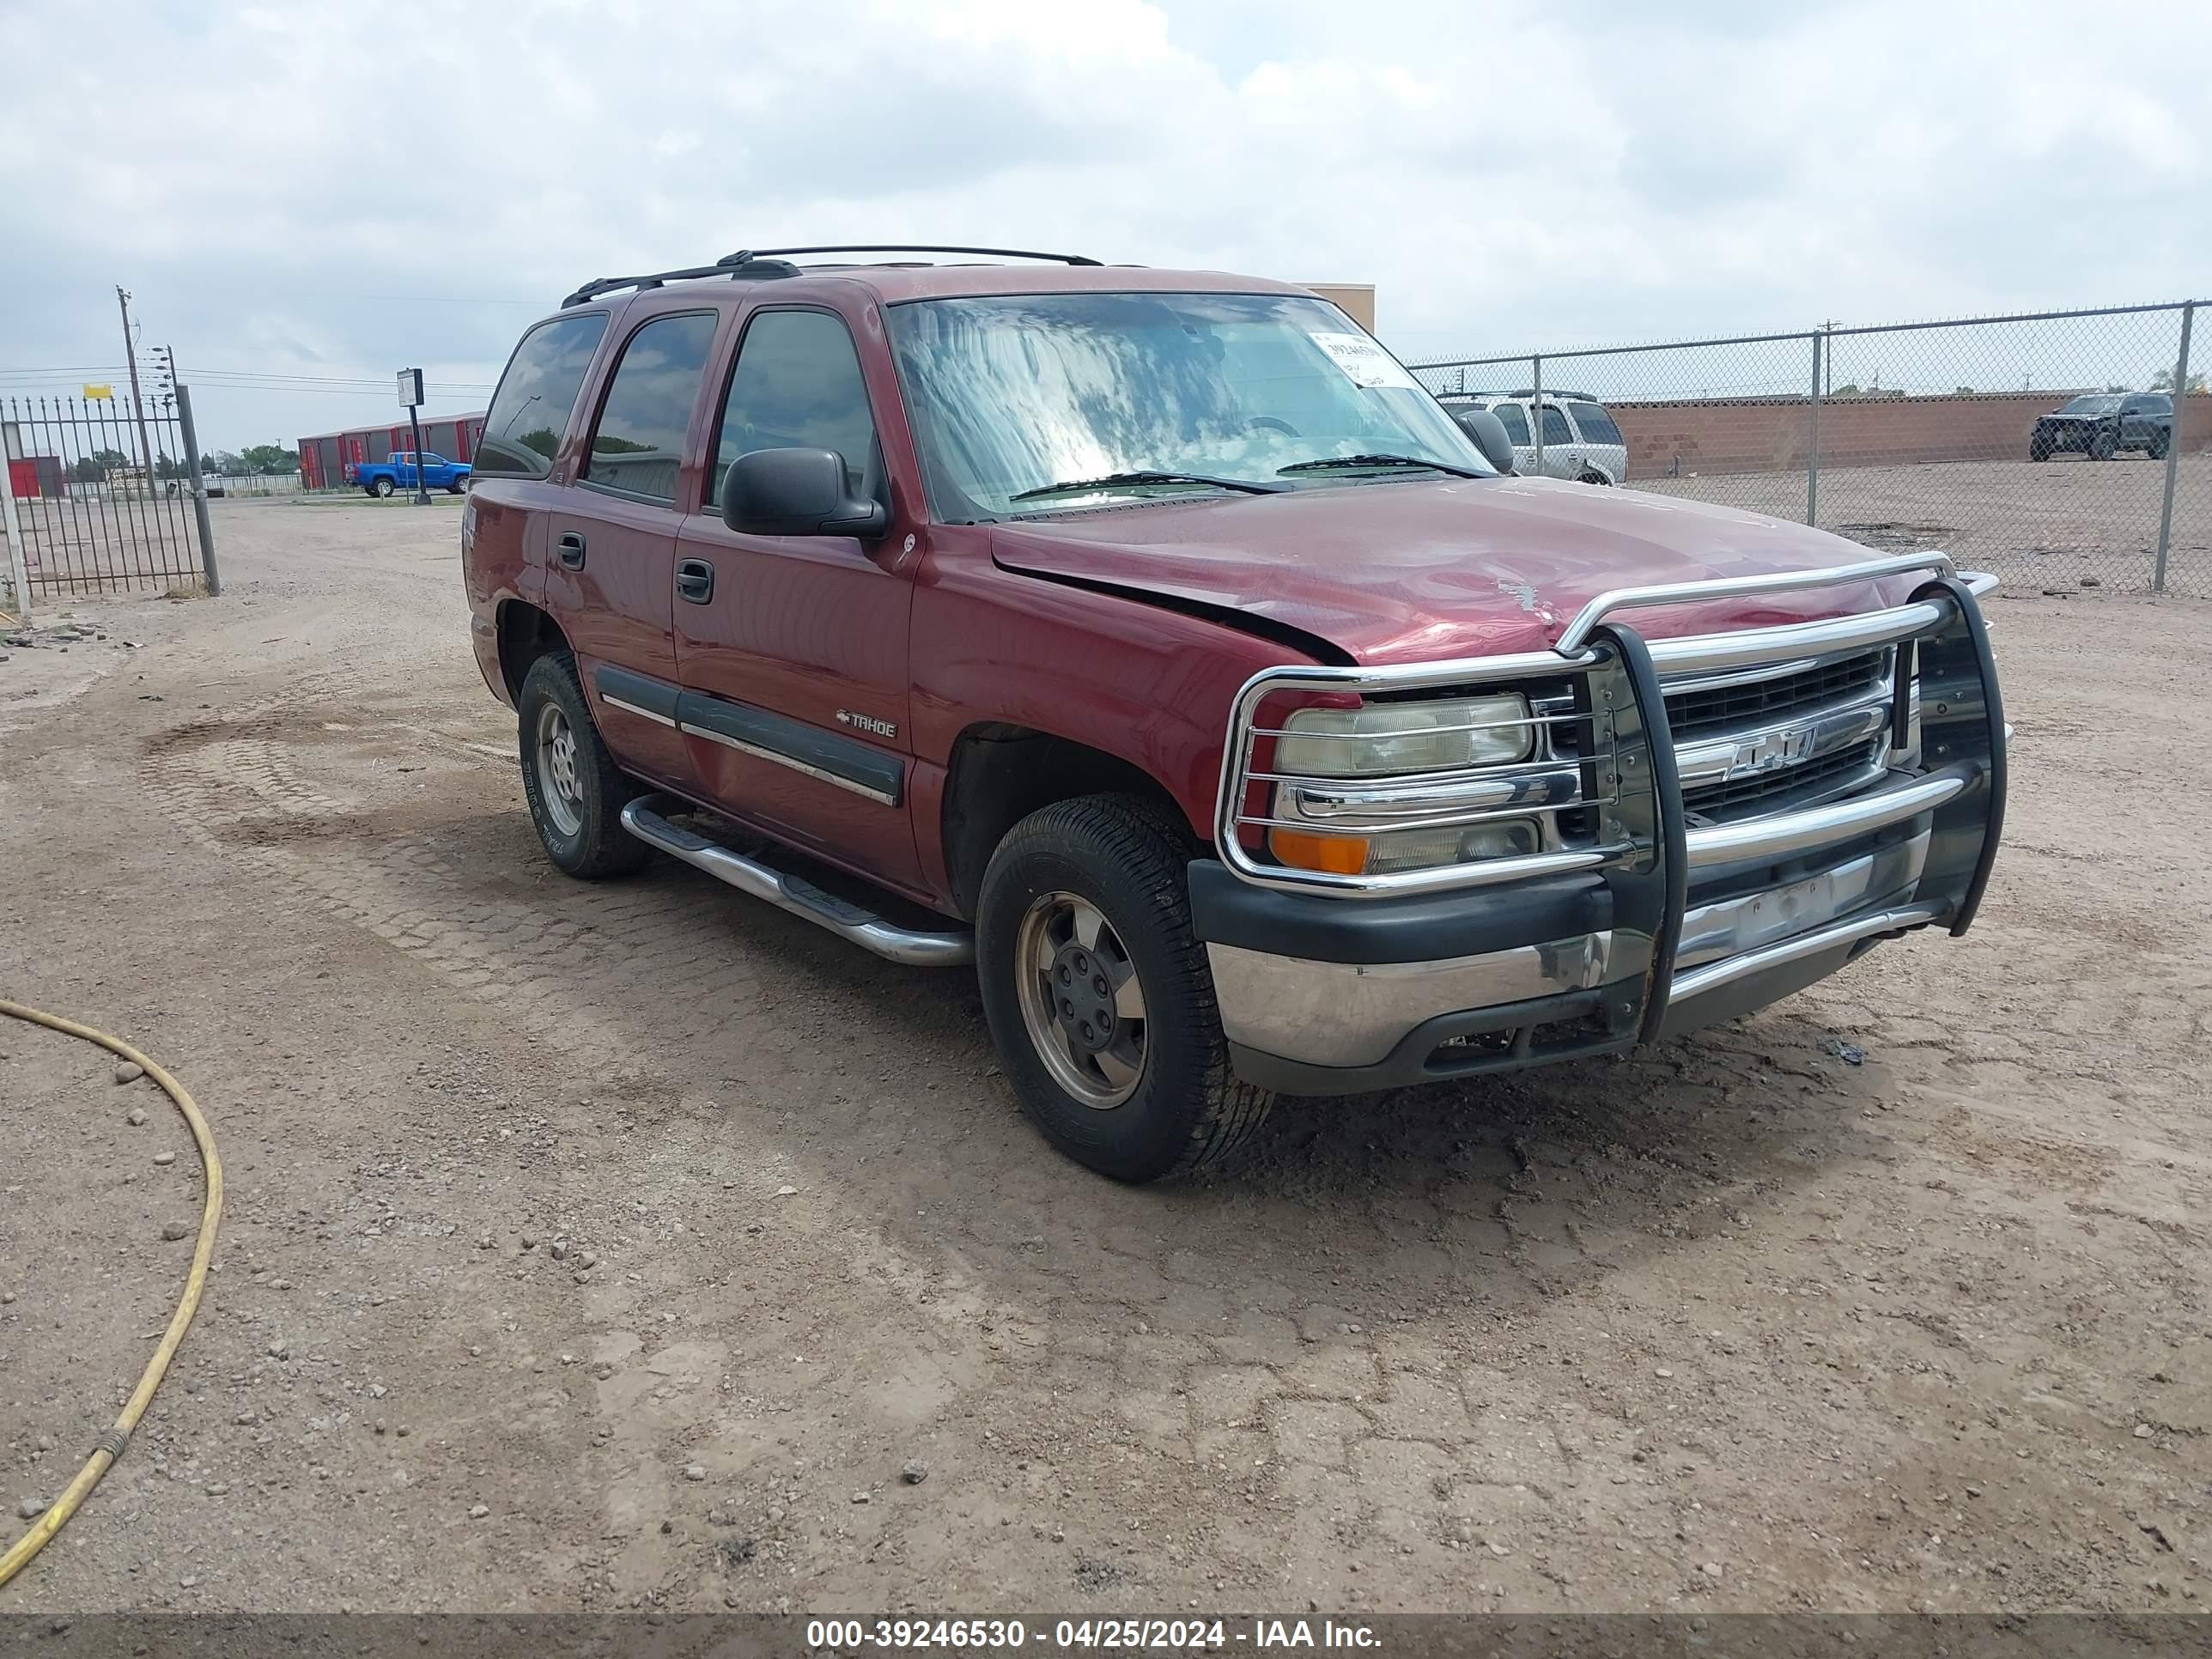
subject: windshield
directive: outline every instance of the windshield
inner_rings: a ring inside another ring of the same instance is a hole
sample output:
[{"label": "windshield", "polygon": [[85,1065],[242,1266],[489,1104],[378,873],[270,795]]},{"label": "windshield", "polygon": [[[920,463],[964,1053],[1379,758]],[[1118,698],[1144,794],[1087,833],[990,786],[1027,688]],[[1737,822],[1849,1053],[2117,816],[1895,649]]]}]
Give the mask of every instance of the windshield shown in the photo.
[{"label": "windshield", "polygon": [[[1119,501],[1220,494],[1220,481],[1303,488],[1436,478],[1421,466],[1370,465],[1377,458],[1406,458],[1485,477],[1494,471],[1426,391],[1342,313],[1321,300],[1279,295],[1082,293],[915,301],[888,307],[890,337],[937,518],[957,521],[1065,510],[1106,497]],[[1345,468],[1283,469],[1346,457]],[[1180,479],[1128,480],[1131,473],[1185,475]],[[1052,489],[1091,481],[1085,491]]]},{"label": "windshield", "polygon": [[2086,394],[2071,398],[2058,412],[2063,414],[2093,415],[2110,412],[2118,408],[2121,399],[2116,395]]}]

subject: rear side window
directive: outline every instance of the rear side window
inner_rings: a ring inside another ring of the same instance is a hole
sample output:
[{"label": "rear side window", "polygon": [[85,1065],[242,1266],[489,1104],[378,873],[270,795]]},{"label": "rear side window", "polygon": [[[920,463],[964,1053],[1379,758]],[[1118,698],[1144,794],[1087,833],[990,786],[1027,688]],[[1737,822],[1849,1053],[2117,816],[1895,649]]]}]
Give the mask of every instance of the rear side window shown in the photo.
[{"label": "rear side window", "polygon": [[1571,444],[1575,441],[1562,410],[1557,405],[1547,404],[1542,406],[1540,413],[1542,439],[1546,446]]},{"label": "rear side window", "polygon": [[715,331],[718,314],[709,312],[659,318],[636,330],[623,349],[592,436],[583,476],[585,482],[657,500],[672,501],[690,421]]},{"label": "rear side window", "polygon": [[1607,412],[1599,405],[1592,403],[1578,402],[1569,406],[1575,425],[1585,443],[1613,445],[1622,443],[1622,439],[1619,428]]},{"label": "rear side window", "polygon": [[545,477],[606,325],[605,313],[593,313],[545,321],[526,335],[509,362],[485,419],[473,467],[477,475]]},{"label": "rear side window", "polygon": [[1527,447],[1531,441],[1528,425],[1523,409],[1518,404],[1506,403],[1493,406],[1491,411],[1503,424],[1510,439],[1516,447]]},{"label": "rear side window", "polygon": [[718,500],[722,476],[731,461],[754,450],[785,447],[828,448],[838,452],[848,466],[848,486],[856,495],[868,493],[874,455],[875,429],[860,365],[848,330],[841,319],[823,312],[793,310],[763,312],[744,332],[726,398],[708,499]]}]

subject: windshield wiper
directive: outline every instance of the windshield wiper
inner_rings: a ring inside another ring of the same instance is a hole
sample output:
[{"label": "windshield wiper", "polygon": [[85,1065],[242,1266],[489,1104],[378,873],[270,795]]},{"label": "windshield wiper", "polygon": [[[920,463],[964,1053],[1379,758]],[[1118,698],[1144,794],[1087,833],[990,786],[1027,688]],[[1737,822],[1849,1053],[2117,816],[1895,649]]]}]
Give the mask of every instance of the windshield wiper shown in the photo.
[{"label": "windshield wiper", "polygon": [[1431,470],[1461,477],[1480,478],[1493,476],[1437,461],[1396,454],[1369,453],[1320,459],[1292,464],[1278,469],[1279,475],[1334,469],[1371,469],[1387,467],[1410,467]]},{"label": "windshield wiper", "polygon": [[1017,501],[1053,495],[1127,485],[1168,483],[1190,483],[1248,494],[1279,493],[1290,486],[1265,482],[1231,478],[1173,471],[1140,470],[1121,471],[1086,479],[1058,482],[1021,491],[1007,499]]}]

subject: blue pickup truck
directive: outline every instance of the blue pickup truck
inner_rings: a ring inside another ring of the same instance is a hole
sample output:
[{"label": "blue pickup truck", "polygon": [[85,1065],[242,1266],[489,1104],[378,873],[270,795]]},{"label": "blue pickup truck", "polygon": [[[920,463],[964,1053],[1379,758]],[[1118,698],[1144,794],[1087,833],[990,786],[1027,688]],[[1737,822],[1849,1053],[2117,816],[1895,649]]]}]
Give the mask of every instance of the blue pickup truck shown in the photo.
[{"label": "blue pickup truck", "polygon": [[[360,464],[354,468],[353,481],[368,494],[388,498],[400,489],[414,489],[417,484],[416,458],[414,452],[396,452],[385,461]],[[421,454],[422,483],[424,488],[441,488],[453,494],[461,494],[472,471],[470,464],[449,462],[435,453],[425,452]]]}]

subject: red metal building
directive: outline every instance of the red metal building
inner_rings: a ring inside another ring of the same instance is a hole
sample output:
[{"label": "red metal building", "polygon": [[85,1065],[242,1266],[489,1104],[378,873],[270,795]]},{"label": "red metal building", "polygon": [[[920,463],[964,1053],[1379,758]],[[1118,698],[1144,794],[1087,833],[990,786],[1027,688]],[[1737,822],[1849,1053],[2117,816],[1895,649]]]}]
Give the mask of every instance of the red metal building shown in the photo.
[{"label": "red metal building", "polygon": [[[411,437],[408,422],[404,419],[395,423],[359,427],[299,439],[297,448],[303,489],[313,489],[341,488],[351,483],[356,466],[381,460],[410,447]],[[483,429],[484,413],[480,412],[421,420],[422,444],[425,452],[454,461],[471,461]]]}]

